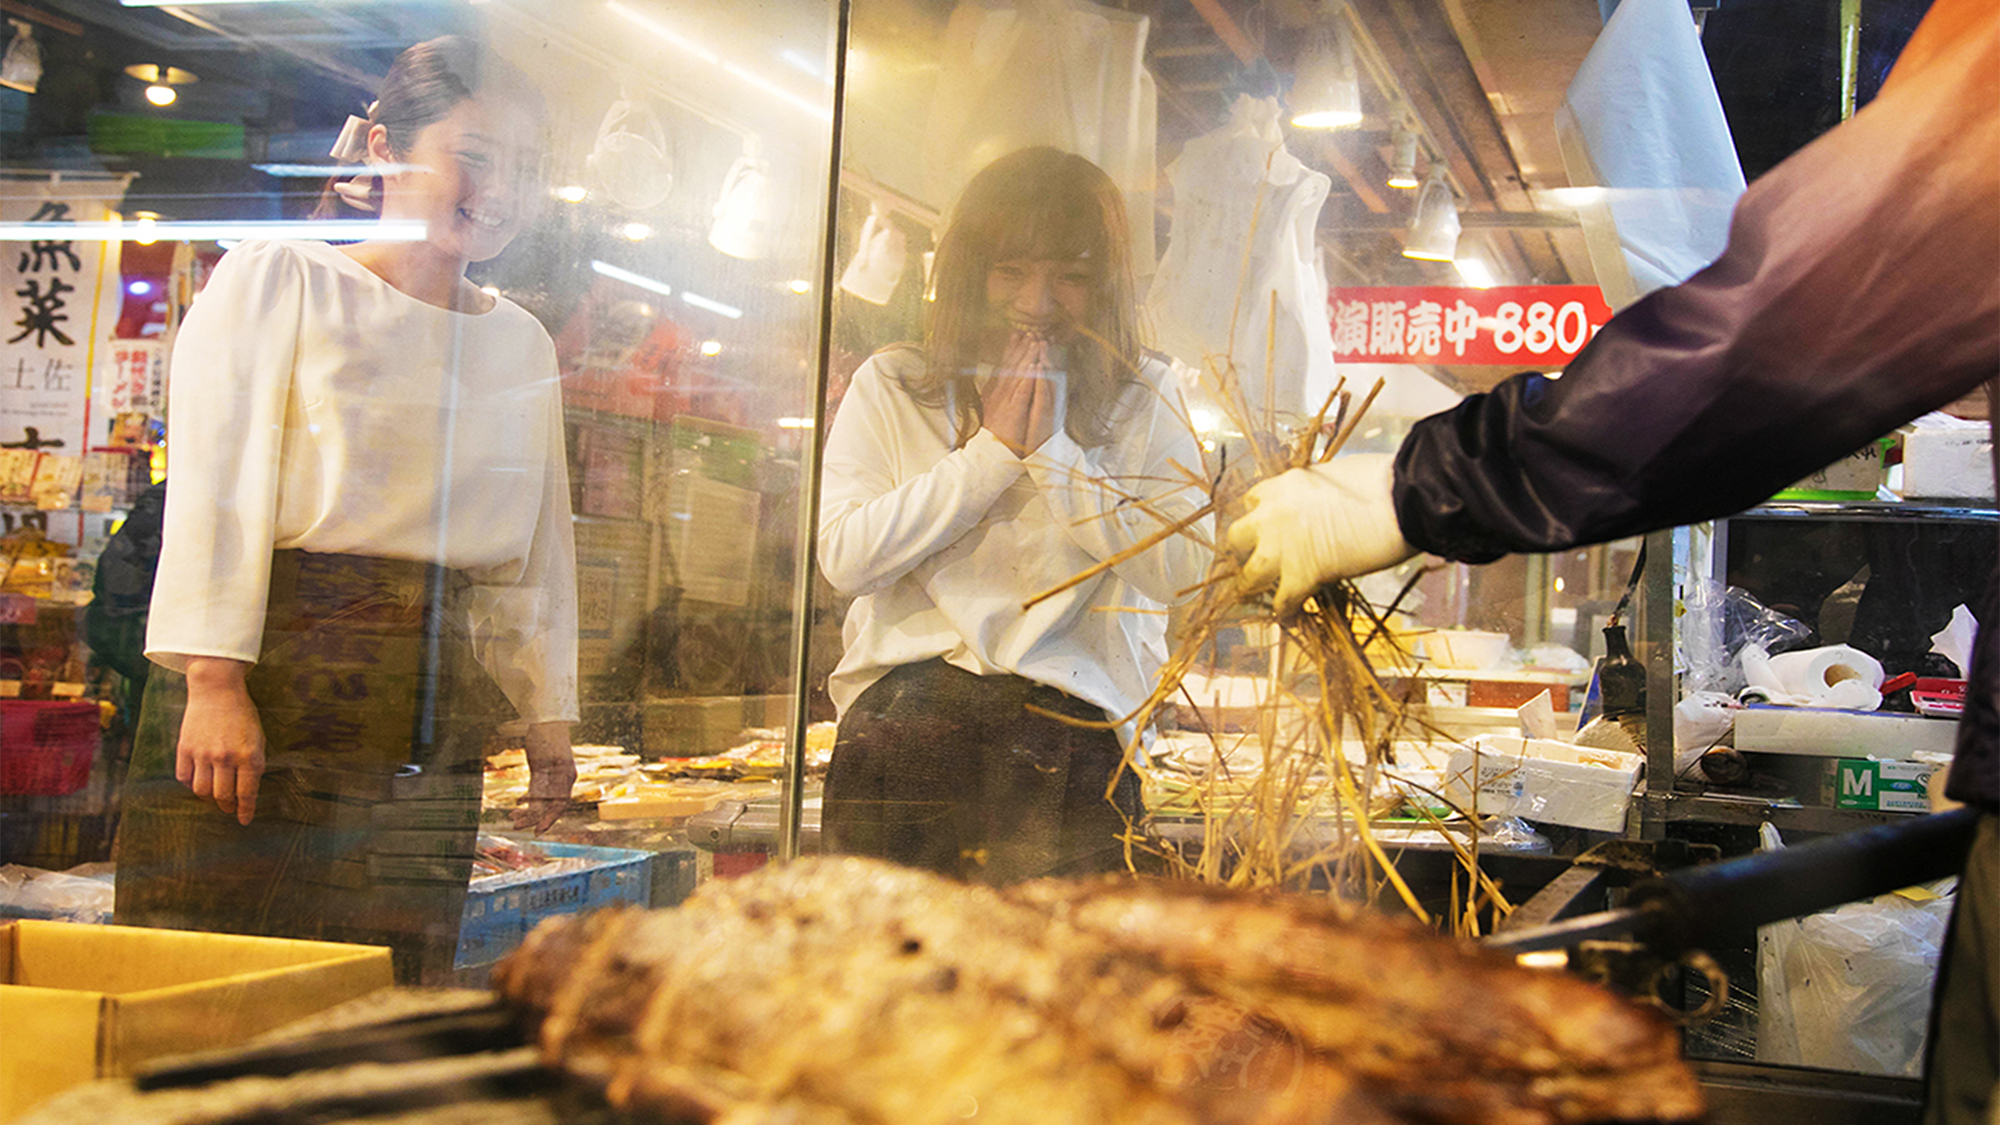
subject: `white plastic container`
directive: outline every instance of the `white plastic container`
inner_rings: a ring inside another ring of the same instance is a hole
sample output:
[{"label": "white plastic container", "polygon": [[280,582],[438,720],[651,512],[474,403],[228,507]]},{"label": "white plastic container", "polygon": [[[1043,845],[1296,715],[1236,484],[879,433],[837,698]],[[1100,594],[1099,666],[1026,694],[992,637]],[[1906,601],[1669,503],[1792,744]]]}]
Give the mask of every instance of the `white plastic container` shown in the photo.
[{"label": "white plastic container", "polygon": [[1446,797],[1457,807],[1483,815],[1516,816],[1533,821],[1608,832],[1624,830],[1631,798],[1644,764],[1637,754],[1575,746],[1569,743],[1496,735],[1479,735],[1469,747],[1452,753],[1445,782]]},{"label": "white plastic container", "polygon": [[1509,650],[1511,637],[1504,633],[1469,630],[1438,630],[1422,635],[1425,652],[1432,663],[1445,667],[1461,669],[1482,669],[1493,665],[1503,658]]}]

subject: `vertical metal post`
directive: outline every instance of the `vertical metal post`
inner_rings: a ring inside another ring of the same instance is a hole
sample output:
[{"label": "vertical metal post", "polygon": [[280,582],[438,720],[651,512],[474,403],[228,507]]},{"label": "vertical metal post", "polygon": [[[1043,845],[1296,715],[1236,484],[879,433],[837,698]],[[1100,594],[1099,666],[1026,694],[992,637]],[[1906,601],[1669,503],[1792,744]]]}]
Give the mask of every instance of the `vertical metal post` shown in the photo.
[{"label": "vertical metal post", "polygon": [[1640,829],[1642,839],[1663,839],[1674,783],[1673,709],[1677,701],[1674,668],[1674,622],[1675,600],[1672,530],[1648,533],[1646,537],[1646,559],[1638,602],[1640,630],[1635,654],[1645,667],[1647,688],[1646,727],[1646,782]]},{"label": "vertical metal post", "polygon": [[1551,557],[1547,554],[1524,555],[1524,603],[1521,642],[1526,647],[1549,640],[1552,593],[1552,572]]},{"label": "vertical metal post", "polygon": [[1841,66],[1840,104],[1841,120],[1845,121],[1853,116],[1855,109],[1860,49],[1859,44],[1862,0],[1840,0],[1839,13],[1838,42]]},{"label": "vertical metal post", "polygon": [[844,117],[844,96],[851,0],[839,0],[836,10],[834,77],[824,240],[820,292],[821,316],[811,414],[812,423],[800,452],[796,565],[792,615],[794,630],[792,662],[794,699],[787,735],[786,762],[779,812],[777,861],[788,862],[799,856],[805,779],[806,733],[809,718],[813,591],[817,565],[817,528],[820,499],[821,450],[825,432],[833,314]]}]

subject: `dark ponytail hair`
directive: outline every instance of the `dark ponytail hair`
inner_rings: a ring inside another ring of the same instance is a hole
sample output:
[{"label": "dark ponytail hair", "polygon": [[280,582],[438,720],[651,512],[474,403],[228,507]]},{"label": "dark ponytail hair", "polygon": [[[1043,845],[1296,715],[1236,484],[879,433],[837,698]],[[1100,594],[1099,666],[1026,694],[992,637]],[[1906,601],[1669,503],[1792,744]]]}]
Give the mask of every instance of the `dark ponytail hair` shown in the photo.
[{"label": "dark ponytail hair", "polygon": [[[401,53],[385,76],[377,99],[368,115],[368,126],[383,125],[391,151],[399,155],[408,153],[423,129],[447,116],[460,103],[490,88],[521,99],[539,114],[544,110],[541,97],[524,73],[477,42],[464,36],[448,35],[415,44]],[[316,219],[337,218],[356,205],[348,202],[335,190],[342,177],[327,179],[312,217]]]}]

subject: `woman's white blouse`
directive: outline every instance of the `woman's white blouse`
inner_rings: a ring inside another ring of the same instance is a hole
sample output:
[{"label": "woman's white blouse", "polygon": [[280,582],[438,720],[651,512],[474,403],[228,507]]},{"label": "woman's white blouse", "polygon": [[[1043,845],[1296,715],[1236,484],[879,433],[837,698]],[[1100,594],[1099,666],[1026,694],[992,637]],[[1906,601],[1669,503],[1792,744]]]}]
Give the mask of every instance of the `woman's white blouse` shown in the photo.
[{"label": "woman's white blouse", "polygon": [[190,655],[254,661],[259,657],[273,548],[435,562],[465,570],[475,582],[471,629],[480,659],[525,720],[572,720],[577,716],[575,570],[558,371],[553,344],[534,317],[504,298],[485,314],[458,313],[424,303],[395,288],[337,249],[317,242],[260,242],[241,245],[224,256],[179,331],[170,370],[169,486],[162,551],[151,608],[146,654],[168,668],[184,669]]},{"label": "woman's white blouse", "polygon": [[1166,655],[1167,609],[1200,580],[1211,558],[1209,519],[1027,610],[1022,603],[1195,512],[1206,497],[1190,480],[1203,466],[1174,377],[1166,365],[1148,360],[1120,397],[1109,444],[1085,450],[1060,429],[1024,459],[983,429],[958,449],[949,410],[917,404],[903,383],[921,373],[923,359],[912,349],[880,353],[861,366],[843,399],[825,446],[818,544],[822,568],[833,587],[855,598],[844,625],[844,655],[830,681],[830,694],[842,714],[862,691],[894,667],[937,657],[979,675],[1010,673],[1061,689],[1123,719],[1149,696]]}]

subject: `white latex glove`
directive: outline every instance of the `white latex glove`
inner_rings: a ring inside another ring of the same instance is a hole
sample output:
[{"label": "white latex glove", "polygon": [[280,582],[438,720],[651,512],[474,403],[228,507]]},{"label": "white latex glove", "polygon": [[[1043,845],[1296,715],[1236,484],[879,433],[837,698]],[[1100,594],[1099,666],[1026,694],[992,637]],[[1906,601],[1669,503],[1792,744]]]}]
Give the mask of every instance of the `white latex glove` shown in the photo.
[{"label": "white latex glove", "polygon": [[1253,591],[1276,585],[1273,603],[1281,617],[1295,613],[1305,598],[1324,583],[1365,574],[1397,564],[1417,553],[1402,537],[1392,502],[1393,454],[1356,454],[1281,474],[1257,484],[1246,496],[1246,512],[1228,528],[1228,546],[1242,561],[1243,588]]}]

